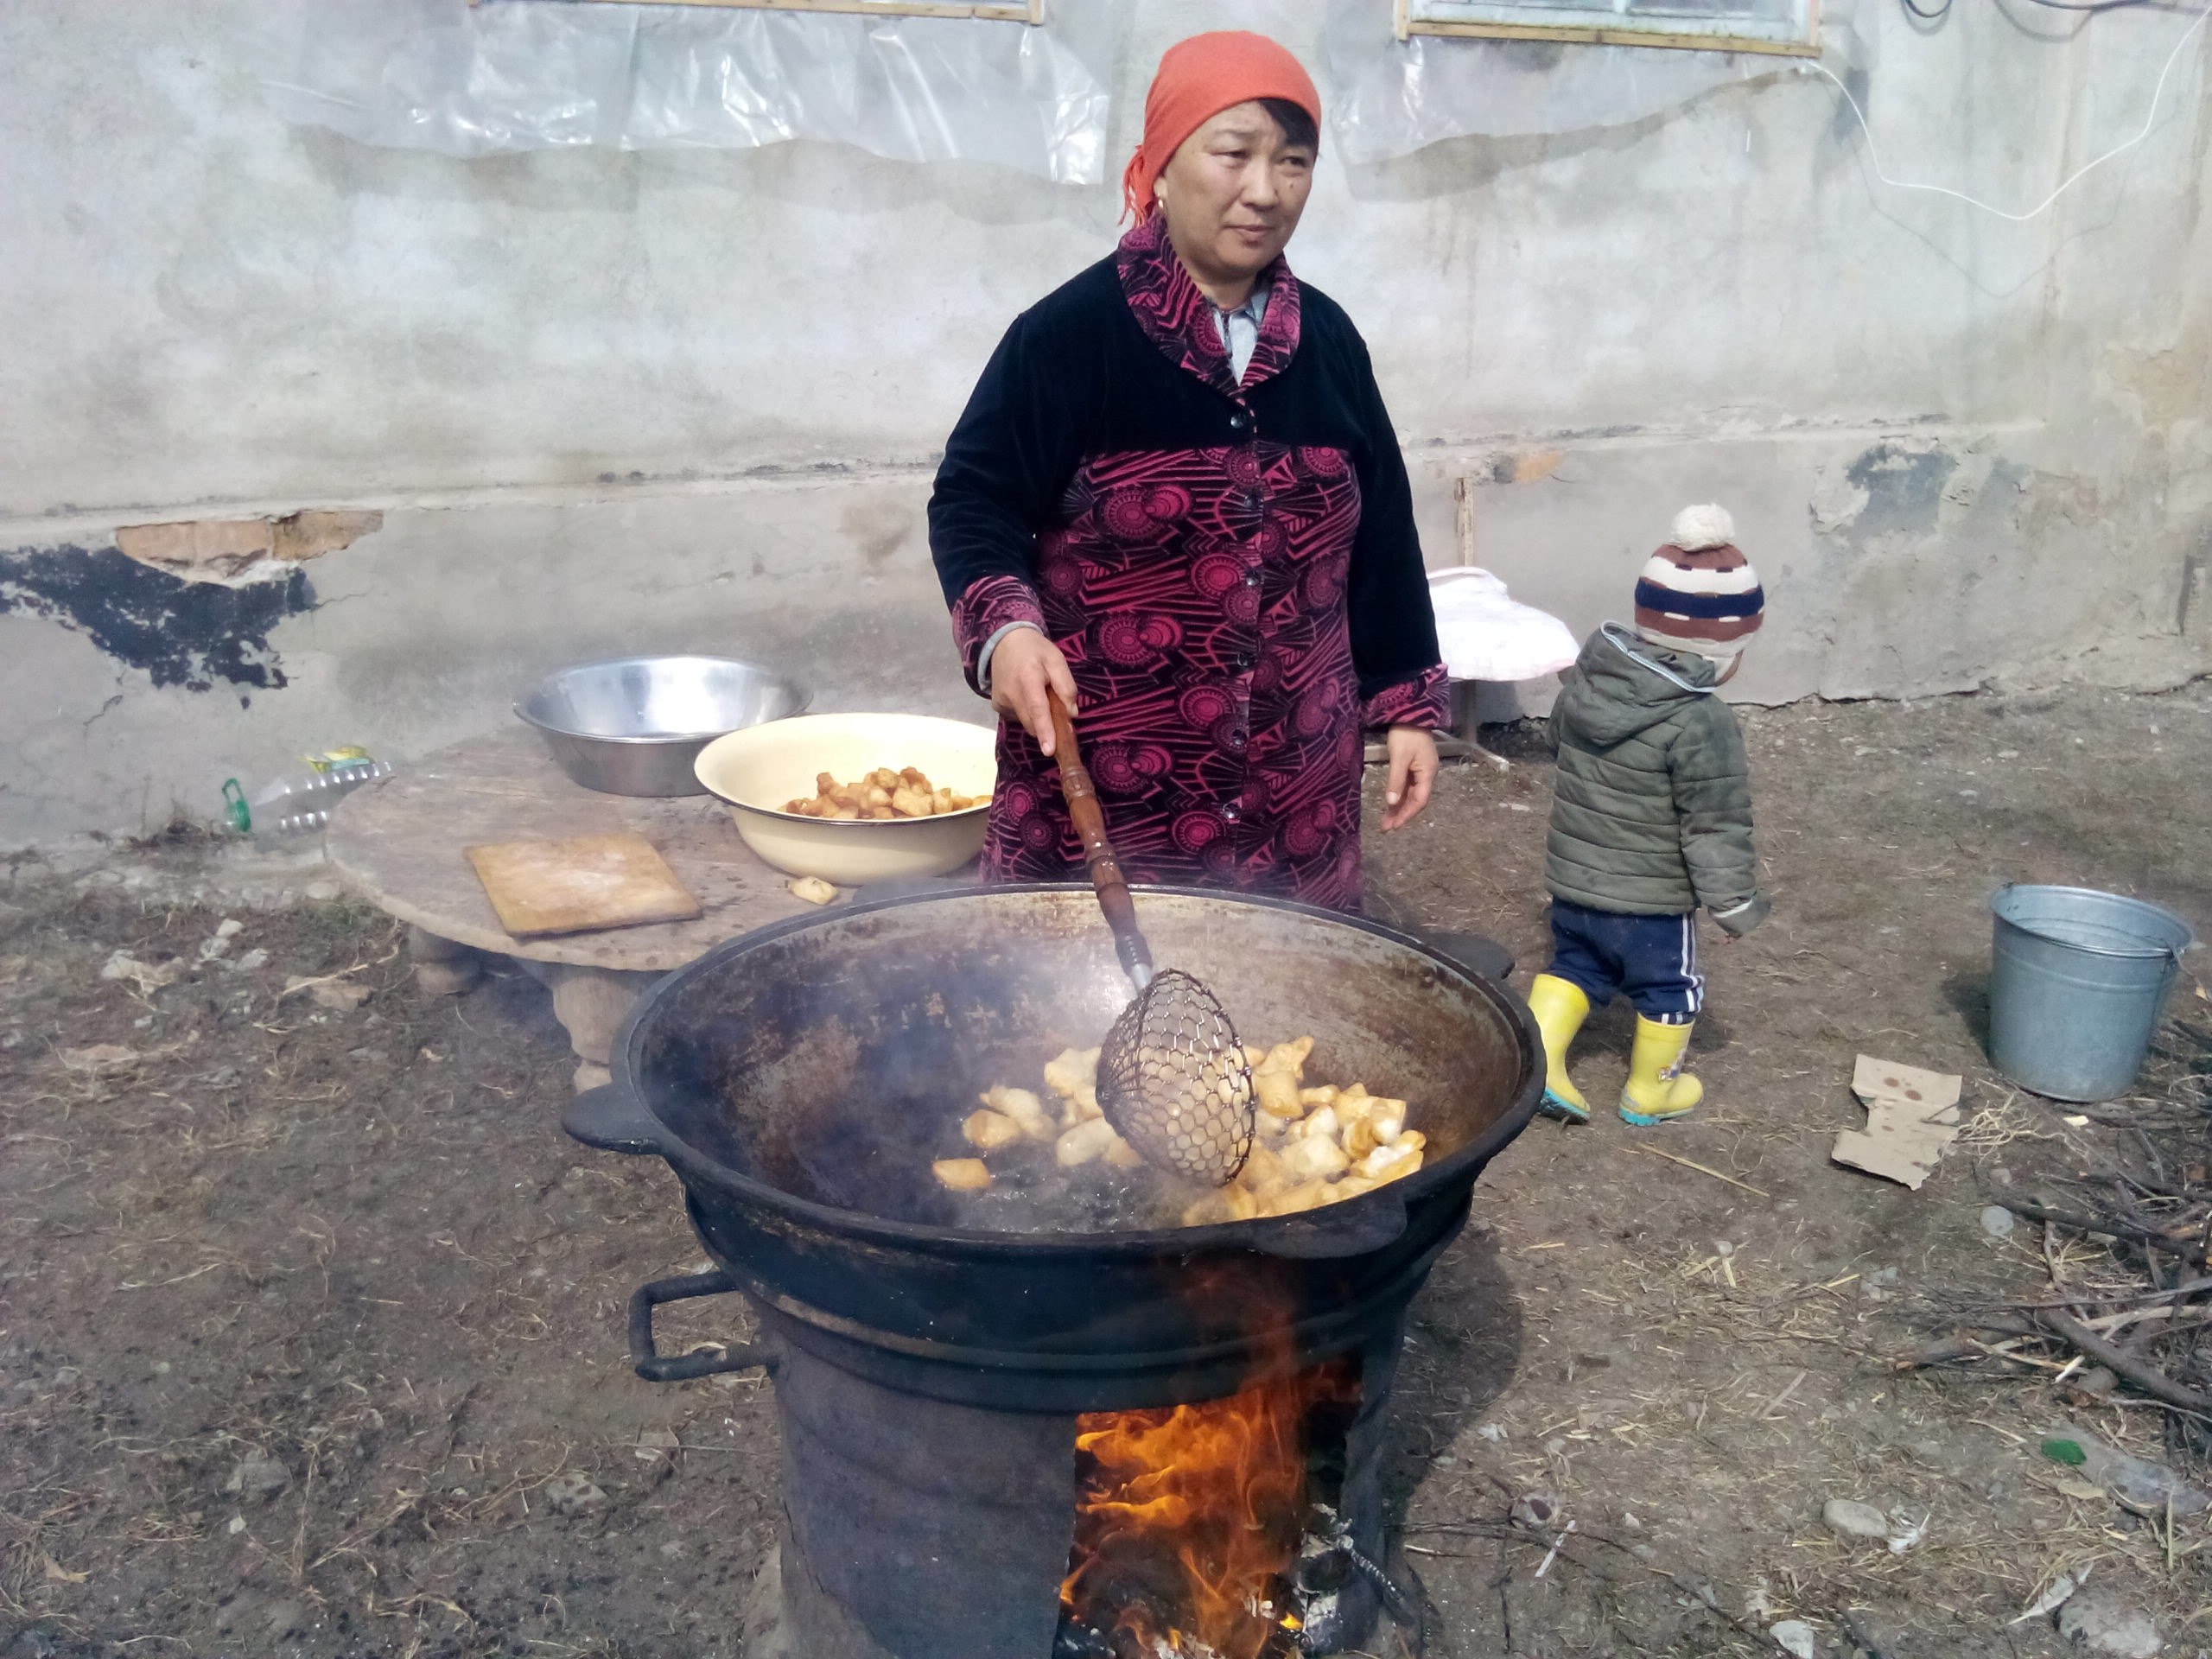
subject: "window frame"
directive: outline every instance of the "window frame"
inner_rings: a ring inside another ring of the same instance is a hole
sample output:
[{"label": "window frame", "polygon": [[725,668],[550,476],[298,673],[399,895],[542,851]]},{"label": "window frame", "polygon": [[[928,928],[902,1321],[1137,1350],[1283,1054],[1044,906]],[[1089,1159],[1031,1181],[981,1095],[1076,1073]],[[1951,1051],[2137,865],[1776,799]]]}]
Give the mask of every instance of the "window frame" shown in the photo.
[{"label": "window frame", "polygon": [[[1749,53],[1802,57],[1820,56],[1820,0],[1807,0],[1806,35],[1802,40],[1725,35],[1618,22],[1609,24],[1594,21],[1553,23],[1516,22],[1497,18],[1460,18],[1417,16],[1418,5],[1438,3],[1438,0],[1394,0],[1395,38],[1403,41],[1415,35],[1516,41],[1534,41],[1655,48]],[[1598,0],[1592,0],[1586,10],[1594,14],[1609,10]],[[1486,0],[1491,7],[1502,9],[1512,0]]]},{"label": "window frame", "polygon": [[1045,0],[581,0],[585,3],[652,3],[807,13],[1017,22],[1034,27],[1044,23]]}]

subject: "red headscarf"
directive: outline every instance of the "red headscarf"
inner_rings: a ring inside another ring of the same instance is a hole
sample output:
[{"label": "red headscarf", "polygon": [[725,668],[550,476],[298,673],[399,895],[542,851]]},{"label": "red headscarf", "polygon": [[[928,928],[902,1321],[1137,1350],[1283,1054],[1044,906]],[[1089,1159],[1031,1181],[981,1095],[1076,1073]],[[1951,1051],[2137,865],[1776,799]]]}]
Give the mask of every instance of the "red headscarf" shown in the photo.
[{"label": "red headscarf", "polygon": [[1319,96],[1311,76],[1288,49],[1264,36],[1246,31],[1221,31],[1189,37],[1166,51],[1147,99],[1144,135],[1124,174],[1125,207],[1141,223],[1155,211],[1155,181],[1180,146],[1208,119],[1235,105],[1269,98],[1288,100],[1306,111],[1319,126],[1321,118]]}]

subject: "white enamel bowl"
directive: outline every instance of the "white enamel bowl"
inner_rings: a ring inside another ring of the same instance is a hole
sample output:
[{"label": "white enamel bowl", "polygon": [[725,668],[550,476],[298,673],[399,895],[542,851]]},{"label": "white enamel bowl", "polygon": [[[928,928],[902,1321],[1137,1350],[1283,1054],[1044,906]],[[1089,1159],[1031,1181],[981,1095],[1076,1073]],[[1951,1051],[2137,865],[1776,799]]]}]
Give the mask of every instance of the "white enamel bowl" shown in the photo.
[{"label": "white enamel bowl", "polygon": [[920,769],[934,785],[963,795],[988,797],[995,785],[995,730],[964,721],[906,714],[845,713],[791,717],[731,732],[709,744],[697,757],[695,774],[705,788],[728,804],[741,838],[761,858],[779,869],[850,887],[894,877],[949,874],[977,856],[984,842],[987,805],[927,818],[842,821],[814,818],[783,810],[786,801],[815,796],[817,773],[826,772],[847,784],[879,767]]}]

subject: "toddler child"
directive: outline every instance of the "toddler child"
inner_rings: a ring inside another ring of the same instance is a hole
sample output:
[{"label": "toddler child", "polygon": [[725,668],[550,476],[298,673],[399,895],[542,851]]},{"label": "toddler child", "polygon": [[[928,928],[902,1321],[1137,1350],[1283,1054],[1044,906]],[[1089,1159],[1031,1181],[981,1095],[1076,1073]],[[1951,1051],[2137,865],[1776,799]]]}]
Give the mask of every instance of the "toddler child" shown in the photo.
[{"label": "toddler child", "polygon": [[1703,906],[1731,937],[1743,937],[1766,918],[1770,904],[1758,893],[1746,755],[1737,718],[1715,691],[1732,676],[1761,619],[1764,595],[1723,508],[1700,505],[1676,516],[1671,541],[1651,556],[1636,588],[1634,631],[1609,621],[1588,639],[1556,702],[1549,729],[1558,763],[1546,859],[1554,956],[1529,995],[1548,1053],[1544,1110],[1573,1122],[1587,1122],[1590,1108],[1567,1073],[1567,1051],[1592,1007],[1624,995],[1637,1010],[1630,1072],[1618,1109],[1629,1123],[1646,1126],[1686,1115],[1701,1100],[1702,1086],[1681,1067],[1705,989],[1696,950],[1695,911]]}]

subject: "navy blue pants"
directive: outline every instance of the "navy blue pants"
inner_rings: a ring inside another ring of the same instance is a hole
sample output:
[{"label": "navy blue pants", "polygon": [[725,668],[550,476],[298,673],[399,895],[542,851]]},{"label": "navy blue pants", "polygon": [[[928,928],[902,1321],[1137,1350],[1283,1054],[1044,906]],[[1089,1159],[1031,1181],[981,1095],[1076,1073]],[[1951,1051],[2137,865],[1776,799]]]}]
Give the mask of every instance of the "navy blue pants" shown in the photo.
[{"label": "navy blue pants", "polygon": [[1699,970],[1694,912],[1669,915],[1635,914],[1599,910],[1554,898],[1550,915],[1554,954],[1548,972],[1582,988],[1594,1007],[1603,1007],[1617,995],[1625,995],[1644,1018],[1661,1023],[1686,1024],[1694,1021],[1702,1007],[1705,982]]}]

